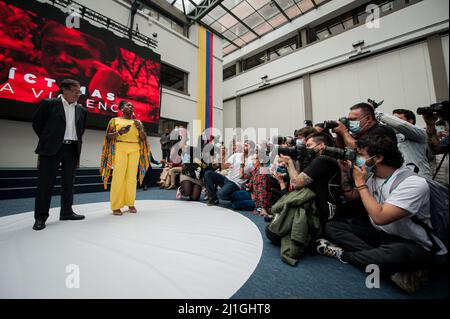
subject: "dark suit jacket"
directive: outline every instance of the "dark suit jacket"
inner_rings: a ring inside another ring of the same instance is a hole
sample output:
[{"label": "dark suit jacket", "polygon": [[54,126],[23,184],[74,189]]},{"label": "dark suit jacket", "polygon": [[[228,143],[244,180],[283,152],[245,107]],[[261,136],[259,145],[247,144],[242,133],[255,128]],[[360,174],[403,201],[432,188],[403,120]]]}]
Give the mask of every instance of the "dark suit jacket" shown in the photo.
[{"label": "dark suit jacket", "polygon": [[[55,98],[51,99],[45,99],[40,102],[33,117],[33,121],[32,126],[39,138],[39,142],[35,151],[35,153],[41,156],[51,156],[56,154],[60,148],[64,138],[66,123],[64,108],[61,98]],[[87,111],[81,104],[77,104],[75,108],[75,117],[76,131],[78,139],[78,160],[81,152],[82,136],[85,130]]]}]

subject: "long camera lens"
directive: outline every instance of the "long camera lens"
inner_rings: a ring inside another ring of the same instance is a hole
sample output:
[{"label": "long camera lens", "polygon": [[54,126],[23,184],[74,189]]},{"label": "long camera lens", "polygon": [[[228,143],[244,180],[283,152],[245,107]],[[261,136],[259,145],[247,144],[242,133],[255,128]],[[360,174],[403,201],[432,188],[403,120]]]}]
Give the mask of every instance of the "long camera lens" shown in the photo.
[{"label": "long camera lens", "polygon": [[348,148],[343,149],[339,148],[325,146],[324,150],[322,151],[322,155],[328,156],[336,159],[347,160],[351,160],[349,161],[355,162],[357,154],[355,150]]},{"label": "long camera lens", "polygon": [[300,160],[306,157],[306,146],[304,145],[296,145],[298,146],[290,147],[278,147],[278,154],[291,157],[291,158],[296,160]]},{"label": "long camera lens", "polygon": [[325,121],[323,124],[325,130],[330,130],[335,128],[339,126],[339,123],[336,121]]}]

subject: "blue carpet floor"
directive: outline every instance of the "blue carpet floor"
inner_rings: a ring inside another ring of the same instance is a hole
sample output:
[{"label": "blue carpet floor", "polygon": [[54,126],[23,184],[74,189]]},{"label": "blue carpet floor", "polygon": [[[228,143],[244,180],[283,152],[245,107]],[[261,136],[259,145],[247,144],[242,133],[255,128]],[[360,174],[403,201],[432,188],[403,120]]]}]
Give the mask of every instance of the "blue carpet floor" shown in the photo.
[{"label": "blue carpet floor", "polygon": [[[263,219],[248,212],[239,212],[254,222],[260,230],[263,238],[264,245],[262,257],[255,271],[249,279],[232,298],[239,299],[243,298],[272,299],[405,299],[449,299],[448,272],[441,270],[432,273],[428,286],[411,295],[404,293],[388,280],[382,281],[379,289],[367,289],[365,283],[367,274],[353,266],[342,263],[335,259],[319,256],[305,255],[295,268],[281,262],[279,248],[271,244],[266,238],[264,232],[266,224]],[[34,198],[25,198],[27,199],[0,200],[0,217],[34,210]],[[138,190],[137,195],[137,200],[162,200],[175,199],[175,191],[170,191],[153,188],[146,191]],[[74,204],[82,204],[109,201],[109,192],[76,194]],[[51,207],[59,207],[59,197],[53,197]]]}]

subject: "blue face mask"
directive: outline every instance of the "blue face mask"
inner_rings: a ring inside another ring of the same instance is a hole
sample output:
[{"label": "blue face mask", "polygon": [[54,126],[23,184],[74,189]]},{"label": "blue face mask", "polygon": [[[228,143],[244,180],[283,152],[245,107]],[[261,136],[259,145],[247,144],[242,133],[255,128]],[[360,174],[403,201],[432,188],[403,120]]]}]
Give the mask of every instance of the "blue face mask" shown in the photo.
[{"label": "blue face mask", "polygon": [[304,145],[304,140],[300,139],[297,139],[296,142],[296,146],[300,146]]},{"label": "blue face mask", "polygon": [[371,159],[375,157],[376,156],[373,156],[366,160],[364,157],[360,156],[358,156],[355,161],[355,165],[362,169],[363,165],[367,166],[366,167],[366,170],[368,174],[370,174],[372,173],[374,168],[375,168],[375,164],[373,165],[367,165],[367,162]]},{"label": "blue face mask", "polygon": [[190,155],[187,153],[185,153],[182,158],[183,163],[190,163]]},{"label": "blue face mask", "polygon": [[360,121],[349,121],[349,131],[354,134],[357,134],[361,132]]}]

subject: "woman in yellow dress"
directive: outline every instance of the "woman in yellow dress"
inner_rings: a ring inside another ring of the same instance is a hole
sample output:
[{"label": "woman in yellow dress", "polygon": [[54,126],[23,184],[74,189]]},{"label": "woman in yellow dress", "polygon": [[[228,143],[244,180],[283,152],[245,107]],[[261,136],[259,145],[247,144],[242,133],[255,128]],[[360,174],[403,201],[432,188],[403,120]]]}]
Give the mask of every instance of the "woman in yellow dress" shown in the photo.
[{"label": "woman in yellow dress", "polygon": [[128,206],[130,213],[137,213],[137,209],[134,205],[136,196],[137,180],[138,171],[141,185],[146,171],[149,165],[149,153],[146,135],[142,123],[134,118],[133,111],[133,106],[130,102],[124,101],[120,101],[119,108],[122,112],[122,116],[111,119],[108,125],[104,142],[100,170],[105,188],[106,190],[112,167],[113,169],[110,196],[110,204],[114,215],[122,215],[121,207]]}]

